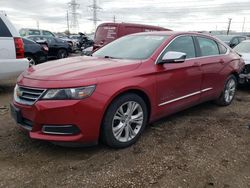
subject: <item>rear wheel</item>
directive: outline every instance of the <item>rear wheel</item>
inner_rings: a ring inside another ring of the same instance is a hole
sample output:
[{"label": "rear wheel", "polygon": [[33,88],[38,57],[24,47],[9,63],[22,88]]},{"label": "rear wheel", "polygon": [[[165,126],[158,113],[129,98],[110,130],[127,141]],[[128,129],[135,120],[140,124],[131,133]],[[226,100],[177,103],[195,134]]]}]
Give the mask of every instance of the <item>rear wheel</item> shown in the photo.
[{"label": "rear wheel", "polygon": [[127,147],[135,143],[140,136],[144,129],[147,122],[147,118],[148,114],[146,104],[142,98],[135,94],[129,93],[122,96],[114,100],[108,109],[105,115],[102,128],[102,138],[105,143],[110,146],[116,148],[122,148]]},{"label": "rear wheel", "polygon": [[67,51],[65,49],[61,49],[58,51],[57,58],[59,59],[66,58],[68,55]]},{"label": "rear wheel", "polygon": [[30,67],[36,65],[37,64],[34,58],[35,57],[29,56],[25,58],[29,59],[27,60],[29,61],[29,65]]},{"label": "rear wheel", "polygon": [[237,84],[237,80],[235,76],[234,75],[230,75],[227,79],[226,84],[225,82],[224,90],[219,98],[219,99],[216,100],[216,104],[220,105],[221,106],[226,106],[231,104],[235,96],[236,92]]}]

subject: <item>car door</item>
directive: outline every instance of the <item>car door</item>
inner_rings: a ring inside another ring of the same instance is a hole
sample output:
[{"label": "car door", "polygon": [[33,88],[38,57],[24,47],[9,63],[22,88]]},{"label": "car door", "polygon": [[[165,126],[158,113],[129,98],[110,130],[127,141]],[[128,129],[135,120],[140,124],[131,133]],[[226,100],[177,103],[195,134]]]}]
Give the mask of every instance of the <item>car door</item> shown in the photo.
[{"label": "car door", "polygon": [[50,37],[45,37],[46,40],[48,44],[49,49],[48,56],[57,56],[57,54],[58,48],[59,48],[57,43],[54,38]]},{"label": "car door", "polygon": [[172,41],[166,48],[160,56],[157,61],[158,63],[168,51],[173,51],[182,52],[187,54],[185,62],[181,63],[176,63],[156,64],[157,72],[156,76],[157,82],[157,98],[160,114],[164,115],[172,113],[188,107],[200,102],[199,101],[200,97],[200,92],[202,76],[202,72],[199,65],[196,60],[196,52],[194,42],[192,36],[179,36]]},{"label": "car door", "polygon": [[219,91],[220,92],[224,84],[224,80],[223,76],[224,75],[219,73],[222,71],[226,64],[225,55],[223,55],[227,53],[227,48],[221,44],[210,38],[201,36],[196,36],[195,38],[197,43],[199,55],[199,57],[197,60],[199,63],[203,72],[203,74],[201,90],[205,91],[206,92],[202,92],[201,99],[202,100],[206,101],[204,100],[214,99],[215,95],[216,97]]}]

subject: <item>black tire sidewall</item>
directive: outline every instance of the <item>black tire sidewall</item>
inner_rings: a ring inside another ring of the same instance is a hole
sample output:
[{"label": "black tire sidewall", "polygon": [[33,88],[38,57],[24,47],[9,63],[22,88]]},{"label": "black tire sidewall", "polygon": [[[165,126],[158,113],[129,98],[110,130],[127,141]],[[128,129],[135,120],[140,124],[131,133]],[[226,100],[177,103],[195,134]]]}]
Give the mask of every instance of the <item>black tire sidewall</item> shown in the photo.
[{"label": "black tire sidewall", "polygon": [[61,49],[58,51],[57,58],[59,59],[63,59],[61,54],[65,53],[65,57],[64,58],[68,57],[67,56],[67,51],[65,49]]},{"label": "black tire sidewall", "polygon": [[[102,139],[106,144],[114,148],[122,148],[127,147],[135,143],[138,139],[144,130],[147,122],[148,117],[148,113],[147,106],[143,99],[139,96],[135,94],[131,94],[129,93],[124,95],[123,95],[115,99],[108,108],[105,114],[104,119],[102,126],[102,134],[101,132]],[[113,118],[117,110],[120,106],[129,101],[134,101],[140,104],[142,108],[144,117],[142,126],[138,134],[131,140],[127,142],[121,142],[117,140],[113,134],[112,128],[112,124]]]},{"label": "black tire sidewall", "polygon": [[[29,59],[28,58],[34,59],[33,60],[35,64],[33,65],[37,65],[37,61],[36,60],[33,56],[29,55],[25,58]],[[31,66],[30,63],[29,66]]]}]

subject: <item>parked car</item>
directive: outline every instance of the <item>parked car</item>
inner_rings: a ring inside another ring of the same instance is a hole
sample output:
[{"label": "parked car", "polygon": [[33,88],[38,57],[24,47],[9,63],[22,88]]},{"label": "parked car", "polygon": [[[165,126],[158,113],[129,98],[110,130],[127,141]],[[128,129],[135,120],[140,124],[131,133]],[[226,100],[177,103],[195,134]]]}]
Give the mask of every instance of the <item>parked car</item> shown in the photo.
[{"label": "parked car", "polygon": [[245,66],[243,70],[240,75],[239,83],[242,84],[250,84],[250,40],[246,40],[242,42],[235,47],[234,50],[240,54],[244,60],[245,62]]},{"label": "parked car", "polygon": [[47,30],[34,29],[28,28],[23,28],[19,30],[20,35],[23,37],[33,35],[39,35],[46,36],[55,37],[54,33],[51,32]]},{"label": "parked car", "polygon": [[246,40],[247,40],[248,37],[246,36],[230,35],[217,35],[215,36],[224,42],[229,46],[232,48],[233,48],[243,41]]},{"label": "parked car", "polygon": [[24,58],[24,48],[22,39],[19,34],[6,15],[0,12],[0,81],[15,78],[22,72],[27,69],[29,65],[28,60]]},{"label": "parked car", "polygon": [[77,41],[66,36],[62,37],[58,37],[61,39],[67,42],[69,46],[69,52],[73,53],[78,50],[78,43],[79,45],[78,41]]},{"label": "parked car", "polygon": [[73,40],[76,40],[77,42],[78,48],[79,50],[84,49],[90,47],[92,47],[94,43],[94,41],[86,35],[82,33],[77,34],[79,35],[71,35],[69,38]]},{"label": "parked car", "polygon": [[31,67],[28,71],[20,76],[15,87],[13,104],[11,108],[13,117],[23,128],[29,130],[30,138],[45,140],[53,142],[66,142],[95,143],[101,138],[107,145],[117,148],[123,148],[135,143],[142,133],[147,124],[163,117],[203,102],[215,100],[218,105],[226,106],[231,104],[235,95],[238,75],[244,66],[244,62],[239,55],[218,40],[208,35],[186,32],[148,32],[129,35],[116,40],[95,52],[92,57],[86,57],[80,56],[51,63],[46,63]]},{"label": "parked car", "polygon": [[82,49],[82,51],[81,55],[90,56],[92,55],[93,51],[93,47],[94,46]]},{"label": "parked car", "polygon": [[24,47],[24,55],[29,61],[29,65],[31,66],[39,64],[44,62],[47,61],[48,50],[49,50],[47,46],[39,44],[31,40],[24,38],[23,37]]},{"label": "parked car", "polygon": [[31,36],[25,37],[32,40],[36,42],[37,41],[43,40],[47,41],[48,47],[49,47],[48,56],[51,57],[55,57],[59,59],[68,57],[68,54],[70,50],[70,45],[69,47],[68,42],[63,40],[59,38],[46,36],[39,36],[33,35],[35,36]]},{"label": "parked car", "polygon": [[168,29],[160,27],[148,25],[135,24],[129,23],[103,23],[98,26],[95,33],[94,44],[93,50],[95,51],[107,44],[123,36],[135,33],[143,32],[162,31],[170,31],[170,29]]}]

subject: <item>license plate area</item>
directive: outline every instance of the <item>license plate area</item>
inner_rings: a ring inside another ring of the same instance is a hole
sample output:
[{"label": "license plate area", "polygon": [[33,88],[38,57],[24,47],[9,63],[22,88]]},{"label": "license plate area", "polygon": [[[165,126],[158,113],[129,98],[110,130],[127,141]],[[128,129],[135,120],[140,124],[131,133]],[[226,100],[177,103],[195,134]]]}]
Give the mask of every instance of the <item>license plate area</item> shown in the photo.
[{"label": "license plate area", "polygon": [[16,123],[25,129],[29,131],[31,131],[33,126],[33,123],[30,121],[22,117],[21,111],[18,107],[17,109],[12,103],[10,106],[10,112],[13,119],[14,119]]}]

